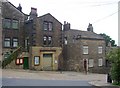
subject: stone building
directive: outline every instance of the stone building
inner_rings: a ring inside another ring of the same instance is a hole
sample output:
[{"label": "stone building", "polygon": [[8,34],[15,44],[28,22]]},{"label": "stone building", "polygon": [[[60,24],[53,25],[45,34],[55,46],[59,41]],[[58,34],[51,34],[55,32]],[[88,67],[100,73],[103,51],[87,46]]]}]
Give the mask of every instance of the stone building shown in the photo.
[{"label": "stone building", "polygon": [[84,71],[84,63],[85,65],[84,61],[86,60],[86,67],[87,71],[92,72],[99,72],[99,73],[104,71],[105,63],[105,42],[102,36],[99,35],[94,32],[93,31],[92,23],[91,25],[90,23],[87,29],[87,31],[84,31],[73,29],[70,28],[70,24],[65,22],[64,24],[63,35],[64,42],[63,49],[64,66],[64,70],[69,70],[80,71]]},{"label": "stone building", "polygon": [[[1,32],[0,37],[1,39],[0,40],[1,42],[0,47],[2,51],[1,54],[1,58],[2,56],[3,60],[10,56],[14,50],[15,50],[20,46],[24,46],[24,32],[23,28],[24,26],[24,22],[27,18],[27,14],[26,16],[22,11],[22,8],[20,4],[18,7],[16,7],[11,3],[6,0],[2,0],[2,2],[0,2],[0,32],[1,30],[0,34]],[[14,64],[16,67],[15,63]],[[14,67],[13,65],[12,67]]]},{"label": "stone building", "polygon": [[26,39],[27,44],[26,45],[28,44],[28,47],[26,47],[30,55],[29,60],[29,64],[30,64],[29,68],[31,69],[40,70],[58,70],[58,69],[60,65],[61,64],[58,64],[62,58],[62,46],[61,48],[62,42],[62,24],[54,17],[49,13],[39,17],[37,17],[37,9],[35,8],[31,8],[31,10],[28,21],[26,21],[25,26],[26,36],[25,34],[27,41]]},{"label": "stone building", "polygon": [[[88,25],[87,31],[83,31],[70,28],[70,23],[64,23],[64,25],[60,22],[53,16],[49,13],[46,14],[38,17],[37,10],[37,9],[32,7],[29,15],[27,15],[22,12],[22,8],[20,4],[17,8],[12,4],[10,2],[6,1],[7,2],[0,2],[0,22],[2,22],[2,26],[0,23],[0,30],[2,34],[0,35],[2,39],[0,41],[2,40],[2,44],[0,44],[0,48],[2,48],[1,54],[4,59],[2,65],[6,67],[7,68],[18,68],[22,69],[43,70],[61,70],[80,71],[84,71],[86,66],[86,70],[90,72],[104,72],[105,62],[105,42],[103,38],[99,35],[95,33],[91,24]],[[63,25],[63,29],[62,31],[62,27]],[[19,46],[21,47],[23,48],[19,48]]]}]

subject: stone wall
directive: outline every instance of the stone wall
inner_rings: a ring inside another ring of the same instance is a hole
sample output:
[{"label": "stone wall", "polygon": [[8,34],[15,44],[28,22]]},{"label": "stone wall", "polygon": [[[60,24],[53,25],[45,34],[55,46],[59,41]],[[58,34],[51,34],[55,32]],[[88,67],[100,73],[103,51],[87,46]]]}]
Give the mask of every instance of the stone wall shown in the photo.
[{"label": "stone wall", "polygon": [[[78,39],[80,40],[76,40],[76,42],[72,43],[68,43],[66,46],[65,44],[63,48],[64,64],[65,70],[72,70],[79,71],[77,70],[82,71],[84,71],[83,66],[83,59],[92,59],[90,58],[94,59],[94,67],[90,68],[88,66],[88,71],[91,69],[98,70],[96,69],[101,69],[102,67],[98,67],[98,60],[99,58],[103,58],[103,67],[105,66],[105,41],[103,40],[96,40],[82,39]],[[83,54],[83,46],[86,45],[88,46],[88,54],[86,55]],[[103,48],[103,52],[102,54],[98,54],[98,46],[102,46]],[[93,70],[92,71],[93,73]]]},{"label": "stone wall", "polygon": [[[3,2],[2,5],[3,5],[2,8],[3,12],[2,10],[2,18],[5,19],[3,18],[8,18],[12,20],[14,20],[14,19],[19,21],[19,28],[16,30],[11,28],[9,29],[3,29],[3,31],[2,34],[3,32],[2,37],[2,44],[4,41],[4,37],[8,37],[12,39],[14,38],[18,38],[18,42],[19,46],[23,46],[24,44],[24,29],[23,31],[24,27],[24,22],[27,17],[24,13],[20,12],[15,6],[8,2]],[[7,50],[11,50],[9,49],[13,50],[15,49],[15,48],[11,46],[12,47],[6,48],[3,46],[3,52],[11,52],[9,51],[5,51]]]},{"label": "stone wall", "polygon": [[[62,50],[60,47],[31,47],[30,50],[30,59],[29,63],[30,65],[30,69],[35,70],[44,70],[43,67],[43,54],[52,54],[53,55],[52,58],[52,70],[58,70],[59,61],[62,60],[61,54]],[[34,61],[34,57],[37,56],[41,57],[40,58],[40,64],[36,66]]]}]

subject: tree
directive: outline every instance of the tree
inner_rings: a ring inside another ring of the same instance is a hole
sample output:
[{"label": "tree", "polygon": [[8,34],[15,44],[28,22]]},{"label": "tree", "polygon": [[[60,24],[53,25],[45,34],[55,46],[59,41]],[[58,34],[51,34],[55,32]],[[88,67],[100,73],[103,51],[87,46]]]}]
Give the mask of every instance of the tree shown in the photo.
[{"label": "tree", "polygon": [[106,44],[107,47],[110,41],[111,45],[112,46],[116,46],[115,41],[116,40],[112,40],[112,38],[104,33],[100,33],[101,37],[102,35],[105,40]]},{"label": "tree", "polygon": [[120,48],[115,48],[117,49],[114,49],[107,54],[107,57],[108,59],[112,64],[110,72],[112,79],[113,81],[114,79],[114,83],[117,83],[115,84],[120,85]]}]

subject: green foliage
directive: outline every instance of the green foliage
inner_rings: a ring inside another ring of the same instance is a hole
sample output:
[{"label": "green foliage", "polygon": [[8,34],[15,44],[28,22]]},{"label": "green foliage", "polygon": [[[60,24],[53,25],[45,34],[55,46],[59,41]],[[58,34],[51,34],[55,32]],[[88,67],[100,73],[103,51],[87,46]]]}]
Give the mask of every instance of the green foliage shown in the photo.
[{"label": "green foliage", "polygon": [[113,50],[108,53],[107,55],[108,61],[109,59],[112,63],[111,71],[110,72],[112,77],[112,81],[113,79],[114,81],[118,86],[120,83],[120,48],[117,48]]},{"label": "green foliage", "polygon": [[112,46],[118,46],[115,44],[115,40],[112,40],[112,38],[104,33],[100,33],[101,37],[102,35],[103,37],[104,38],[106,42],[106,45],[107,47],[110,41],[111,45]]}]

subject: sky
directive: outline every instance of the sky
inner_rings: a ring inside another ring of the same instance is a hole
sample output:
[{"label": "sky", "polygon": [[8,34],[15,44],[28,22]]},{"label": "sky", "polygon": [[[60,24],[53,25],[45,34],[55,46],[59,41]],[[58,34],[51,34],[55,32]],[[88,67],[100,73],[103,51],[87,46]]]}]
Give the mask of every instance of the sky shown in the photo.
[{"label": "sky", "polygon": [[19,3],[20,3],[22,7],[22,11],[26,14],[29,14],[31,10],[31,7],[33,7],[37,8],[38,16],[41,16],[47,13],[50,13],[63,24],[64,24],[64,21],[66,21],[70,23],[71,24],[71,28],[74,29],[82,30],[86,31],[89,23],[93,24],[94,32],[98,34],[100,33],[104,33],[108,35],[114,40],[116,41],[116,44],[118,44],[118,1],[120,0],[7,0],[9,1],[17,7],[18,7]]}]

